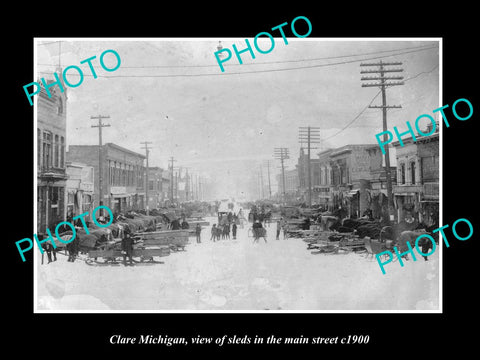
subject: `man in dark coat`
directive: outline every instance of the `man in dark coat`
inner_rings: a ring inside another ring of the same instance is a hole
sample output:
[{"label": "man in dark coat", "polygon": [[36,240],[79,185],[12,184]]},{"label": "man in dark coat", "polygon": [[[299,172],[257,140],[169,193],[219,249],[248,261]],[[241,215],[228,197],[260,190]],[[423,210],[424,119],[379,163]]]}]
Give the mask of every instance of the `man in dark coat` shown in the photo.
[{"label": "man in dark coat", "polygon": [[122,240],[122,245],[121,243],[122,248],[123,260],[124,266],[127,266],[126,261],[127,256],[128,256],[130,265],[133,265],[132,252],[133,254],[133,240],[130,233],[130,229],[126,228],[124,232],[124,236]]},{"label": "man in dark coat", "polygon": [[235,222],[232,225],[232,231],[233,239],[236,239],[237,225]]},{"label": "man in dark coat", "polygon": [[67,250],[69,254],[67,262],[74,262],[77,255],[78,255],[79,249],[79,244],[78,239],[76,236],[75,239],[67,244],[66,247]]},{"label": "man in dark coat", "polygon": [[195,229],[196,239],[197,243],[201,243],[201,237],[200,239],[201,233],[201,227],[199,223],[198,222]]}]

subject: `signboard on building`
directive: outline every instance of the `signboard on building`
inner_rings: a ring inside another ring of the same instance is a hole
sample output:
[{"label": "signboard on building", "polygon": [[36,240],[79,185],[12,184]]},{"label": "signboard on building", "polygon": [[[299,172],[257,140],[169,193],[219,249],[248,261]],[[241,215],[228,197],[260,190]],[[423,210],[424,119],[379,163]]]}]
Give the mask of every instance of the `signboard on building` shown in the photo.
[{"label": "signboard on building", "polygon": [[94,190],[94,185],[93,183],[85,182],[80,182],[80,184],[79,189],[84,191],[87,192],[93,192]]},{"label": "signboard on building", "polygon": [[119,195],[126,194],[127,192],[127,190],[125,186],[111,186],[110,189],[110,193],[113,195]]}]

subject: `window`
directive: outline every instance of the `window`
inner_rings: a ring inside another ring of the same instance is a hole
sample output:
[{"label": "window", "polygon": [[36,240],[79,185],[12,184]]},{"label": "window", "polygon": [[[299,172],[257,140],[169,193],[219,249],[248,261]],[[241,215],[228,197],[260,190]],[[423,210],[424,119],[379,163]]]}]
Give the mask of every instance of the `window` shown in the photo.
[{"label": "window", "polygon": [[400,182],[401,184],[405,184],[405,164],[402,163],[400,166]]},{"label": "window", "polygon": [[42,157],[41,153],[42,147],[42,143],[41,130],[37,128],[37,167],[40,167],[41,165],[41,161]]},{"label": "window", "polygon": [[415,162],[411,162],[410,164],[411,180],[411,184],[414,185],[415,183]]},{"label": "window", "polygon": [[59,115],[63,113],[63,102],[61,97],[58,97],[57,110],[57,114],[59,114]]},{"label": "window", "polygon": [[65,167],[65,140],[63,136],[61,138],[60,156],[60,167],[63,168]]},{"label": "window", "polygon": [[43,157],[42,162],[42,166],[43,168],[48,169],[51,165],[51,133],[49,132],[44,132],[43,135],[43,142],[42,155]]},{"label": "window", "polygon": [[59,136],[57,135],[55,135],[54,146],[54,167],[58,168],[59,166],[59,145],[60,147],[59,140]]},{"label": "window", "polygon": [[154,180],[149,180],[149,190],[154,190]]}]

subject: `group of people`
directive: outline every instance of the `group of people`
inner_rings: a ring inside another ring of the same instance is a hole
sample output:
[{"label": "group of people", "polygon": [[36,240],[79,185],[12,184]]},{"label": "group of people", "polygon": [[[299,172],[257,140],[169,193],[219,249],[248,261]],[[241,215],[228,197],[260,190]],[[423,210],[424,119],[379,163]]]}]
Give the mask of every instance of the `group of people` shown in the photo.
[{"label": "group of people", "polygon": [[223,239],[230,239],[230,231],[231,229],[233,239],[236,239],[237,229],[237,225],[234,221],[232,224],[230,228],[230,222],[229,224],[228,222],[223,225],[219,224],[213,224],[211,230],[211,236],[210,240],[215,242],[220,240],[220,238]]}]

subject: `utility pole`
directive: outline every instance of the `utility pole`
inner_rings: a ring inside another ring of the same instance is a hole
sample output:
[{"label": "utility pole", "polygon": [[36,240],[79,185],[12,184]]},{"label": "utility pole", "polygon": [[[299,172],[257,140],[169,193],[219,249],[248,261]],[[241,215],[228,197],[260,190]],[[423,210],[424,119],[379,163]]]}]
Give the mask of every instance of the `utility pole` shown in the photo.
[{"label": "utility pole", "polygon": [[186,169],[185,180],[185,189],[186,201],[189,201],[190,186],[188,170],[189,169],[188,167],[184,169]]},{"label": "utility pole", "polygon": [[272,196],[271,187],[270,170],[270,160],[266,160],[265,164],[267,165],[267,170],[268,182],[269,194],[269,198],[270,200]]},{"label": "utility pole", "polygon": [[284,206],[286,203],[285,180],[284,160],[289,159],[289,150],[290,149],[281,147],[282,148],[274,148],[274,157],[281,162],[282,178],[282,184],[283,200]]},{"label": "utility pole", "polygon": [[146,150],[146,174],[145,179],[146,187],[145,185],[146,203],[146,214],[148,217],[149,213],[149,165],[149,149],[148,144],[151,144],[151,142],[150,142],[145,141],[140,143],[146,145],[142,148]]},{"label": "utility pole", "polygon": [[[385,143],[388,141],[387,136],[387,109],[396,108],[401,108],[401,105],[387,105],[386,100],[386,86],[393,86],[404,85],[404,81],[390,81],[393,80],[403,80],[403,76],[385,76],[385,73],[399,72],[403,72],[403,69],[399,68],[395,68],[387,69],[386,66],[397,66],[402,65],[402,62],[382,62],[381,59],[379,63],[361,63],[360,66],[365,67],[378,67],[378,69],[370,70],[362,70],[360,74],[380,74],[375,76],[365,76],[360,79],[363,81],[380,81],[375,83],[363,83],[361,87],[380,87],[382,94],[382,106],[368,106],[371,108],[382,109],[384,138],[382,139]],[[387,183],[387,190],[389,214],[389,221],[391,221],[392,214],[396,218],[394,209],[390,162],[389,151],[389,147],[387,144],[385,154],[386,177]]]},{"label": "utility pole", "polygon": [[170,199],[172,206],[174,202],[174,194],[173,190],[174,182],[174,177],[173,173],[174,171],[174,167],[173,163],[177,161],[178,160],[175,160],[173,156],[170,159]]},{"label": "utility pole", "polygon": [[317,147],[312,147],[311,144],[319,144],[320,140],[320,136],[319,127],[313,127],[310,126],[306,127],[299,127],[299,140],[302,146],[306,141],[308,150],[307,157],[307,167],[308,175],[307,173],[308,196],[308,204],[311,209],[312,203],[312,195],[311,172],[311,149],[317,149]]},{"label": "utility pole", "polygon": [[263,173],[262,166],[260,166],[259,178],[260,182],[261,198],[263,199],[265,198],[264,189]]},{"label": "utility pole", "polygon": [[[102,127],[109,127],[112,125],[102,123],[102,119],[109,119],[111,116],[105,116],[99,115],[97,116],[91,116],[91,120],[98,120],[98,125],[91,125],[92,128],[98,127],[99,131],[99,172],[98,170],[99,176],[99,206],[103,206],[103,156],[102,133]],[[100,210],[100,216],[104,214],[102,207]]]}]

